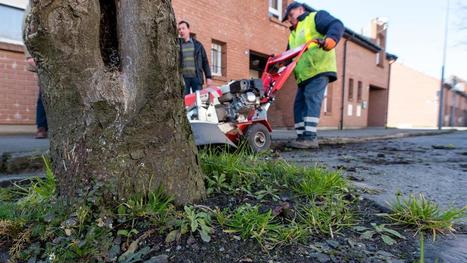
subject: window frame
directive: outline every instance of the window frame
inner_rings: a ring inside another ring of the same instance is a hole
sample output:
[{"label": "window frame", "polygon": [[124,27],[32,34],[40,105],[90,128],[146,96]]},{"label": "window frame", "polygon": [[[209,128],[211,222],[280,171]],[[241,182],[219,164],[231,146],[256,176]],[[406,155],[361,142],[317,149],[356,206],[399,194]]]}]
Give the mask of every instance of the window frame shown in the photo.
[{"label": "window frame", "polygon": [[[222,76],[222,50],[223,45],[220,43],[213,41],[211,44],[211,74],[214,76]],[[216,52],[218,56],[217,57],[216,62],[214,56],[214,52]]]},{"label": "window frame", "polygon": [[[282,20],[283,6],[283,1],[281,0],[269,0],[268,10],[269,14],[269,16],[275,17],[280,20]],[[277,9],[272,7],[272,5],[273,1],[277,1]]]},{"label": "window frame", "polygon": [[353,103],[354,95],[354,80],[353,78],[349,78],[348,93],[348,101],[352,101]]}]

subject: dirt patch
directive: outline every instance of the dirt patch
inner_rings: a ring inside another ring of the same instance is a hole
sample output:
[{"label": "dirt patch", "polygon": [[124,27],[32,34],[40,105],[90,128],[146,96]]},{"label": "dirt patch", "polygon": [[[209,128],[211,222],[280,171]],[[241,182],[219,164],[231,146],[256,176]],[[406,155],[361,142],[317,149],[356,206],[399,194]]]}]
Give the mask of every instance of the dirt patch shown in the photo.
[{"label": "dirt patch", "polygon": [[[168,258],[168,262],[299,262],[384,262],[398,260],[405,262],[415,261],[417,248],[413,232],[390,226],[405,236],[407,240],[401,240],[393,246],[388,246],[380,239],[368,240],[362,239],[360,234],[348,228],[333,238],[315,235],[302,244],[297,244],[277,247],[271,250],[264,250],[254,239],[243,240],[237,235],[224,233],[221,229],[217,229],[210,243],[204,243],[199,238],[185,237],[177,244],[167,245],[164,241],[164,237],[160,236],[150,239],[145,245],[150,246],[152,250],[148,257]],[[361,226],[371,227],[370,223],[384,224],[388,222],[383,218],[376,215],[384,210],[373,202],[365,199],[353,207],[358,220],[355,224]],[[217,205],[223,207],[233,207],[251,201],[240,198],[234,198],[223,196],[217,196],[207,199],[204,205]]]}]

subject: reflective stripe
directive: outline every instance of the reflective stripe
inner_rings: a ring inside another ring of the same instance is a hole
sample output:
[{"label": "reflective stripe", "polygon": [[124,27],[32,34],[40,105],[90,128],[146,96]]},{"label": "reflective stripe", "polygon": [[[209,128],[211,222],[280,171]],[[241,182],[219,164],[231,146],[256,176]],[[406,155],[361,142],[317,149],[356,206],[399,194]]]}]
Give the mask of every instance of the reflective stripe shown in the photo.
[{"label": "reflective stripe", "polygon": [[315,117],[304,117],[304,121],[307,122],[319,123],[319,118]]},{"label": "reflective stripe", "polygon": [[306,126],[305,129],[306,131],[315,132],[316,134],[317,128],[316,127]]},{"label": "reflective stripe", "polygon": [[296,123],[295,126],[295,128],[304,127],[305,125],[305,123],[303,122],[299,122],[301,123]]}]

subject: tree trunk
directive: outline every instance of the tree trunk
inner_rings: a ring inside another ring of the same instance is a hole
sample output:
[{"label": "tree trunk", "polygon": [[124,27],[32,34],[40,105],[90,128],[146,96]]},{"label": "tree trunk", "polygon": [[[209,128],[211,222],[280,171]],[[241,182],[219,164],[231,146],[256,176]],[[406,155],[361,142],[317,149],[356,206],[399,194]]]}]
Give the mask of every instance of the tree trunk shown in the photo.
[{"label": "tree trunk", "polygon": [[166,192],[175,197],[177,203],[182,204],[202,198],[205,192],[202,175],[198,165],[197,155],[184,109],[178,59],[178,48],[176,40],[176,23],[170,0],[33,0],[31,11],[26,20],[25,39],[26,45],[38,64],[38,72],[43,91],[50,132],[50,153],[54,171],[58,179],[60,194],[68,199],[96,185],[104,185],[105,192],[119,198],[125,198],[135,193],[147,193],[162,185]]}]

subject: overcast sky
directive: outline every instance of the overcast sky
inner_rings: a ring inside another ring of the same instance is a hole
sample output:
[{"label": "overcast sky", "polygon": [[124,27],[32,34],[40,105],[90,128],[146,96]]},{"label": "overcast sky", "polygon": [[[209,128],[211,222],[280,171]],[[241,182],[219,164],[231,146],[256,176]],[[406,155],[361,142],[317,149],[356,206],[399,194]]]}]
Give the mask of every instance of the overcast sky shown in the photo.
[{"label": "overcast sky", "polygon": [[[346,26],[357,32],[361,32],[361,28],[368,28],[370,21],[376,17],[386,17],[389,21],[388,43],[387,51],[398,56],[401,63],[440,79],[441,73],[443,40],[447,0],[300,0],[317,9],[324,9],[343,21]],[[467,9],[460,10],[460,4],[467,6],[467,0],[450,0],[451,4],[446,68],[448,76],[453,74],[467,80],[467,30],[461,31],[460,26],[462,21],[467,28]],[[465,21],[461,20],[462,15]]]}]

